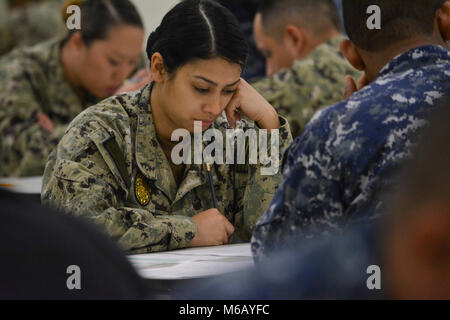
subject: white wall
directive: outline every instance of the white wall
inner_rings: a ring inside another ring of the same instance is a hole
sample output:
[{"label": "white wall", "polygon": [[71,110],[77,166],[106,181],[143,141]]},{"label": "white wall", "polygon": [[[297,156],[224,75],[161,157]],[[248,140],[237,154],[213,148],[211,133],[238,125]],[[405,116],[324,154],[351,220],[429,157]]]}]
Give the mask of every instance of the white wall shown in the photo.
[{"label": "white wall", "polygon": [[145,43],[148,37],[148,36],[160,23],[165,14],[175,5],[180,1],[178,0],[132,0],[138,9],[144,22],[146,32]]}]

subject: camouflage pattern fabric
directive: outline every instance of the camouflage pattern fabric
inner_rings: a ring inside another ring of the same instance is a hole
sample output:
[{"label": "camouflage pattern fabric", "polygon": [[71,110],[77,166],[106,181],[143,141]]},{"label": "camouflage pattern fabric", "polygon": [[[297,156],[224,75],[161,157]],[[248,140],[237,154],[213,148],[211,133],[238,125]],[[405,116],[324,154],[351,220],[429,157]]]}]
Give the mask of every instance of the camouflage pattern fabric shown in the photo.
[{"label": "camouflage pattern fabric", "polygon": [[[190,217],[214,207],[204,165],[186,164],[182,183],[177,187],[169,162],[157,138],[150,105],[151,84],[138,91],[112,97],[86,110],[71,123],[65,135],[50,156],[44,175],[42,194],[43,203],[87,218],[103,227],[126,250],[133,253],[143,253],[168,250],[186,247],[196,234],[196,225]],[[267,207],[276,189],[281,182],[281,173],[271,176],[260,175],[261,164],[247,166],[247,172],[237,171],[235,165],[221,165],[215,164],[212,171],[213,181],[218,203],[218,210],[236,227],[234,241],[249,241],[256,222]],[[292,141],[287,120],[280,118],[282,125],[280,129],[280,154]],[[221,131],[230,127],[222,115],[211,126]],[[246,129],[254,127],[251,122],[241,121],[241,128]]]},{"label": "camouflage pattern fabric", "polygon": [[361,73],[352,67],[341,54],[339,50],[339,44],[345,37],[339,36],[332,39],[319,46],[305,59],[300,59],[296,60],[290,69],[286,69],[270,77],[262,79],[252,84],[258,92],[264,96],[275,108],[279,114],[287,118],[294,138],[300,136],[309,121],[318,110],[342,100],[344,95],[345,87],[345,76],[349,75],[357,79],[361,76]]},{"label": "camouflage pattern fabric", "polygon": [[291,237],[306,239],[335,232],[342,232],[344,226],[357,223],[363,224],[378,217],[380,213],[377,209],[382,203],[374,196],[385,183],[382,178],[409,156],[410,148],[417,141],[419,129],[427,124],[427,118],[439,98],[450,91],[450,53],[441,46],[424,46],[406,52],[398,56],[382,69],[375,81],[346,100],[319,112],[310,123],[301,137],[297,138],[285,153],[282,171],[284,180],[274,197],[268,209],[258,222],[252,238],[252,249],[256,262],[285,247],[292,247],[295,251],[295,245],[290,242]]},{"label": "camouflage pattern fabric", "polygon": [[65,25],[61,16],[61,10],[64,0],[50,0],[43,2],[29,5],[25,8],[10,10],[0,13],[0,56],[8,52],[17,47],[23,47],[32,46],[52,38],[62,37],[68,33]]},{"label": "camouflage pattern fabric", "polygon": [[[61,40],[54,39],[34,47],[17,49],[0,60],[0,176],[33,176],[42,175],[48,155],[62,136],[67,125],[85,108],[98,102],[96,98],[86,92],[86,100],[82,103],[64,76],[63,69],[60,59],[60,50]],[[37,113],[42,113],[48,116],[53,123],[55,129],[50,133],[39,125],[37,118]]]}]

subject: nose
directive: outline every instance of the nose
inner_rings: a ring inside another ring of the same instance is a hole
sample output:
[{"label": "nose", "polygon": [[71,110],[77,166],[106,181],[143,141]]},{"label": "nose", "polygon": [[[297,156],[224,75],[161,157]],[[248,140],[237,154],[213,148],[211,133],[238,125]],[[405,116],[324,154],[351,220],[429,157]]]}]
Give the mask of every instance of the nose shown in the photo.
[{"label": "nose", "polygon": [[132,69],[131,67],[125,65],[125,66],[118,67],[118,68],[114,70],[112,77],[115,81],[122,83],[131,73]]},{"label": "nose", "polygon": [[216,97],[210,99],[206,105],[205,103],[203,110],[204,112],[209,114],[213,119],[215,119],[222,113],[222,109],[220,103],[220,98]]}]

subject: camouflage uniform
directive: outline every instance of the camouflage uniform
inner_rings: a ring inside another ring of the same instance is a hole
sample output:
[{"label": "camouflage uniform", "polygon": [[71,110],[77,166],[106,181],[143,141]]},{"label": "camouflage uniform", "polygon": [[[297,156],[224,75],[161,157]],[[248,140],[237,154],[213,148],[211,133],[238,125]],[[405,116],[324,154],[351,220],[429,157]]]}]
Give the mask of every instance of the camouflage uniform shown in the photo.
[{"label": "camouflage uniform", "polygon": [[[203,165],[186,165],[183,182],[177,187],[169,162],[158,141],[149,104],[152,85],[148,85],[141,90],[109,98],[79,115],[70,125],[65,135],[50,156],[43,178],[42,200],[44,204],[73,212],[103,226],[112,237],[116,238],[124,249],[134,253],[141,253],[168,250],[186,247],[196,234],[196,225],[190,217],[213,207],[211,193]],[[212,177],[218,203],[218,209],[236,228],[235,234],[243,241],[249,241],[254,227],[261,213],[265,211],[281,179],[281,174],[266,177],[260,174],[261,164],[244,166],[224,165],[214,165]],[[280,139],[280,154],[292,140],[287,121],[281,118]],[[213,127],[222,130],[230,127],[222,115],[214,122]],[[244,129],[253,127],[250,122],[243,121]]]},{"label": "camouflage uniform", "polygon": [[62,37],[68,32],[61,16],[61,11],[64,0],[53,0],[35,4],[31,4],[24,8],[10,10],[7,12],[0,13],[0,56],[10,51],[16,47],[31,46],[55,37]]},{"label": "camouflage uniform", "polygon": [[262,79],[252,84],[256,90],[262,94],[275,108],[280,114],[288,119],[291,129],[294,138],[300,136],[309,121],[319,109],[330,105],[342,100],[344,95],[345,85],[345,76],[350,75],[357,79],[362,75],[348,63],[339,51],[339,44],[345,38],[340,36],[332,39],[319,46],[305,59],[300,59],[296,60],[290,69],[286,69],[271,77]]},{"label": "camouflage uniform", "polygon": [[346,100],[321,111],[313,118],[302,136],[296,139],[285,153],[283,167],[284,182],[277,191],[267,211],[258,222],[252,238],[252,250],[257,261],[266,255],[290,245],[291,236],[307,239],[320,234],[324,235],[334,231],[340,232],[345,225],[367,222],[377,217],[381,203],[375,195],[389,184],[384,177],[409,156],[411,145],[416,142],[418,130],[427,123],[426,118],[434,107],[436,100],[450,91],[450,53],[440,46],[424,46],[406,52],[398,56],[382,69],[375,81]]},{"label": "camouflage uniform", "polygon": [[[86,98],[83,104],[64,76],[63,69],[60,59],[60,50],[61,40],[52,40],[30,48],[17,49],[0,60],[0,176],[6,175],[13,176],[29,176],[42,175],[48,155],[62,136],[66,127],[72,119],[88,106],[95,104],[98,100],[86,92]],[[51,133],[37,124],[37,113],[42,113],[48,116],[53,123],[54,129]]]}]

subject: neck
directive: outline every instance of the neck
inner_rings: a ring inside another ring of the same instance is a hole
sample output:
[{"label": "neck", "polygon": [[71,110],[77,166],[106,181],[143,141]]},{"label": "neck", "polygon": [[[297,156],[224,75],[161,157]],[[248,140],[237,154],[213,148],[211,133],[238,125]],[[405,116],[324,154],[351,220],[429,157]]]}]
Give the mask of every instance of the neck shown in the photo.
[{"label": "neck", "polygon": [[74,90],[76,94],[82,102],[85,97],[85,93],[82,87],[81,82],[78,77],[76,73],[76,67],[73,62],[77,59],[73,56],[73,52],[70,49],[68,42],[66,42],[62,47],[60,53],[60,57],[64,75],[65,78]]},{"label": "neck", "polygon": [[155,82],[152,89],[150,101],[151,109],[155,127],[157,138],[163,149],[165,153],[170,155],[172,150],[178,143],[171,141],[171,137],[175,127],[168,117],[164,114],[164,102],[162,98],[162,94],[160,86]]},{"label": "neck", "polygon": [[325,33],[324,33],[320,36],[308,36],[308,40],[305,47],[304,48],[302,53],[301,53],[299,58],[304,59],[308,57],[311,53],[313,51],[319,46],[338,36],[339,36],[343,35],[337,31],[338,30],[332,29]]},{"label": "neck", "polygon": [[415,38],[406,40],[398,43],[385,49],[375,52],[370,53],[364,50],[358,49],[365,63],[366,67],[365,72],[369,82],[373,82],[380,72],[382,68],[390,62],[397,56],[409,50],[423,46],[432,45],[445,45],[445,43],[441,40],[436,39],[428,37],[427,38],[421,37],[417,37]]}]

